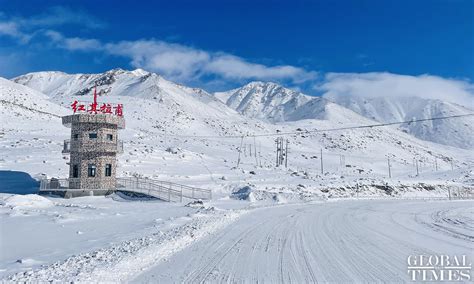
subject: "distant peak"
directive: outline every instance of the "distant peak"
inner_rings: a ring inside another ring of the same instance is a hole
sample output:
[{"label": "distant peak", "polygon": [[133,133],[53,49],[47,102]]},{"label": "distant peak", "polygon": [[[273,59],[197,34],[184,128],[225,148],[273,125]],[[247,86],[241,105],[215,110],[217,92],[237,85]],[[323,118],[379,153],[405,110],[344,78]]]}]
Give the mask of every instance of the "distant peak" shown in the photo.
[{"label": "distant peak", "polygon": [[60,71],[38,71],[36,72],[32,72],[22,75],[18,76],[18,77],[29,76],[41,76],[55,74],[67,74],[67,73]]},{"label": "distant peak", "polygon": [[147,71],[140,68],[138,68],[130,72],[134,75],[137,76],[144,76],[149,74],[151,73]]},{"label": "distant peak", "polygon": [[[115,73],[113,74],[122,73],[130,72],[121,68],[115,68],[113,69],[112,69],[108,71],[104,72],[107,73]],[[103,73],[98,73],[101,74],[105,74]]]},{"label": "distant peak", "polygon": [[273,82],[254,81],[252,82],[251,82],[245,85],[246,86],[253,87],[257,87],[274,86],[281,86]]}]

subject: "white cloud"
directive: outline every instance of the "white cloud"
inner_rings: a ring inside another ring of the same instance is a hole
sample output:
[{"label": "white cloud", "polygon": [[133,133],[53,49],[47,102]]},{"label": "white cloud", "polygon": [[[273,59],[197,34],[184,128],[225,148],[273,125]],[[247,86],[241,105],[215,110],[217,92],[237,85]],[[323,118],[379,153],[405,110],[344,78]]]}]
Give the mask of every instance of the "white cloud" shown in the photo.
[{"label": "white cloud", "polygon": [[[20,43],[28,43],[35,34],[43,28],[68,24],[80,25],[80,26],[88,28],[100,28],[106,25],[100,20],[82,11],[74,11],[66,7],[56,6],[48,9],[45,13],[26,18],[24,17],[6,17],[5,14],[0,11],[0,35],[11,37],[20,41]],[[77,42],[72,42],[71,48]]]},{"label": "white cloud", "polygon": [[76,37],[71,38],[65,37],[60,33],[52,30],[48,30],[43,33],[52,40],[58,47],[73,51],[89,51],[96,50],[98,51],[103,49],[101,44],[99,40],[93,39],[87,39]]},{"label": "white cloud", "polygon": [[325,97],[338,96],[383,97],[418,97],[428,99],[437,99],[469,106],[474,109],[474,86],[466,81],[452,79],[448,79],[431,75],[424,75],[416,76],[392,74],[393,73],[381,73],[375,72],[373,73],[328,73],[325,77],[324,82],[316,87],[317,90],[323,91]]},{"label": "white cloud", "polygon": [[53,26],[57,26],[65,24],[73,24],[89,28],[102,28],[107,25],[101,20],[83,11],[79,10],[73,10],[67,7],[59,6],[49,7],[46,12],[29,18],[15,18],[23,26],[48,27]]},{"label": "white cloud", "polygon": [[107,53],[127,57],[131,59],[131,65],[160,73],[171,79],[189,81],[207,75],[215,75],[227,79],[289,80],[294,83],[303,82],[316,79],[317,72],[309,72],[301,68],[287,65],[275,66],[267,66],[260,64],[252,63],[242,58],[232,55],[220,52],[210,52],[178,44],[175,44],[157,40],[140,40],[136,41],[125,41],[117,43],[108,43],[105,48]]},{"label": "white cloud", "polygon": [[6,35],[16,39],[23,44],[28,43],[34,35],[46,36],[57,47],[72,51],[86,51],[102,52],[106,54],[124,57],[130,60],[130,66],[142,68],[162,74],[169,79],[184,82],[198,81],[204,77],[212,77],[217,80],[272,80],[294,84],[316,80],[317,72],[307,71],[302,68],[288,65],[268,66],[247,61],[243,58],[221,52],[211,52],[187,46],[154,39],[144,39],[132,41],[110,42],[102,42],[96,39],[65,36],[49,27],[67,24],[75,24],[90,28],[104,27],[104,23],[92,16],[82,11],[74,11],[64,7],[51,7],[44,13],[27,18],[19,17],[6,17],[0,11],[0,35]]},{"label": "white cloud", "polygon": [[315,79],[317,75],[315,71],[309,72],[301,68],[287,65],[273,66],[268,67],[268,66],[248,62],[241,58],[232,55],[224,54],[215,54],[205,67],[206,71],[218,74],[226,78],[235,79],[242,79],[251,78],[267,80],[279,80],[290,79],[295,83],[297,83]]},{"label": "white cloud", "polygon": [[1,22],[0,20],[0,35],[4,35],[12,37],[17,39],[21,42],[24,43],[28,42],[31,38],[32,35],[30,35],[21,31],[20,28],[17,23],[11,21],[7,21]]},{"label": "white cloud", "polygon": [[105,52],[109,54],[122,56],[130,59],[132,66],[160,73],[171,79],[188,81],[201,76],[201,71],[210,60],[211,56],[208,52],[203,51],[177,44],[168,43],[163,41],[153,40],[138,40],[136,41],[124,41],[117,43],[109,43],[105,45]]}]

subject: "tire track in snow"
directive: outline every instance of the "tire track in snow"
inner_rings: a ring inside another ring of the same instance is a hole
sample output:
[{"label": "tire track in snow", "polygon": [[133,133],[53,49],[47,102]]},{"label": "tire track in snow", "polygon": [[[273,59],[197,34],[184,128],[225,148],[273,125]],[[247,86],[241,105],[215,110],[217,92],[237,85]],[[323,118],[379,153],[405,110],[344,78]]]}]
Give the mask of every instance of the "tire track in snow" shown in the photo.
[{"label": "tire track in snow", "polygon": [[467,253],[468,242],[416,223],[415,216],[425,211],[454,210],[457,206],[471,207],[473,203],[454,203],[446,202],[429,203],[421,201],[345,201],[322,204],[287,205],[255,210],[227,227],[224,232],[206,238],[195,244],[190,248],[176,254],[165,264],[160,264],[134,279],[140,281],[173,282],[184,282],[179,279],[170,277],[171,273],[175,275],[184,275],[185,282],[225,282],[229,283],[254,282],[284,283],[291,282],[366,282],[409,281],[405,262],[409,254],[450,252],[454,254]]}]

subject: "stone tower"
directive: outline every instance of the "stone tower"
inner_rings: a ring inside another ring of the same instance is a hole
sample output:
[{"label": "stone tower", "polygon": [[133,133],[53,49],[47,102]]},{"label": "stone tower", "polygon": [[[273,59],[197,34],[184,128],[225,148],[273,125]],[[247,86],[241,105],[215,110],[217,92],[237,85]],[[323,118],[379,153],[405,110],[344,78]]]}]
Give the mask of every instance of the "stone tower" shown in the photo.
[{"label": "stone tower", "polygon": [[96,113],[97,114],[79,113],[62,117],[62,124],[71,128],[71,139],[65,141],[63,153],[70,153],[69,178],[69,189],[80,189],[92,191],[94,195],[105,194],[110,190],[114,190],[116,186],[116,176],[117,154],[123,152],[123,144],[118,138],[118,130],[125,128],[125,122],[123,117],[110,114]]}]

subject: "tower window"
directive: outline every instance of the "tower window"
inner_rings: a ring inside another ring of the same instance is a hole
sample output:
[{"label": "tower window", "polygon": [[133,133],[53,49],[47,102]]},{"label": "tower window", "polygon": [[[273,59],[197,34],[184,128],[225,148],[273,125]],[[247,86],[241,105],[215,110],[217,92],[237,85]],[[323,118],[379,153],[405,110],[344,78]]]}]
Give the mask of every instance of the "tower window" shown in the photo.
[{"label": "tower window", "polygon": [[79,134],[74,134],[73,137],[74,140],[78,140],[79,136]]},{"label": "tower window", "polygon": [[110,164],[106,164],[105,169],[105,176],[111,176],[112,174],[112,165]]},{"label": "tower window", "polygon": [[79,176],[79,168],[77,164],[75,164],[73,165],[72,176],[74,178],[78,178]]},{"label": "tower window", "polygon": [[113,135],[111,134],[107,134],[107,136],[106,137],[108,141],[113,141]]},{"label": "tower window", "polygon": [[88,177],[95,177],[96,175],[96,165],[94,164],[88,164]]},{"label": "tower window", "polygon": [[97,133],[89,133],[89,139],[97,139]]}]

